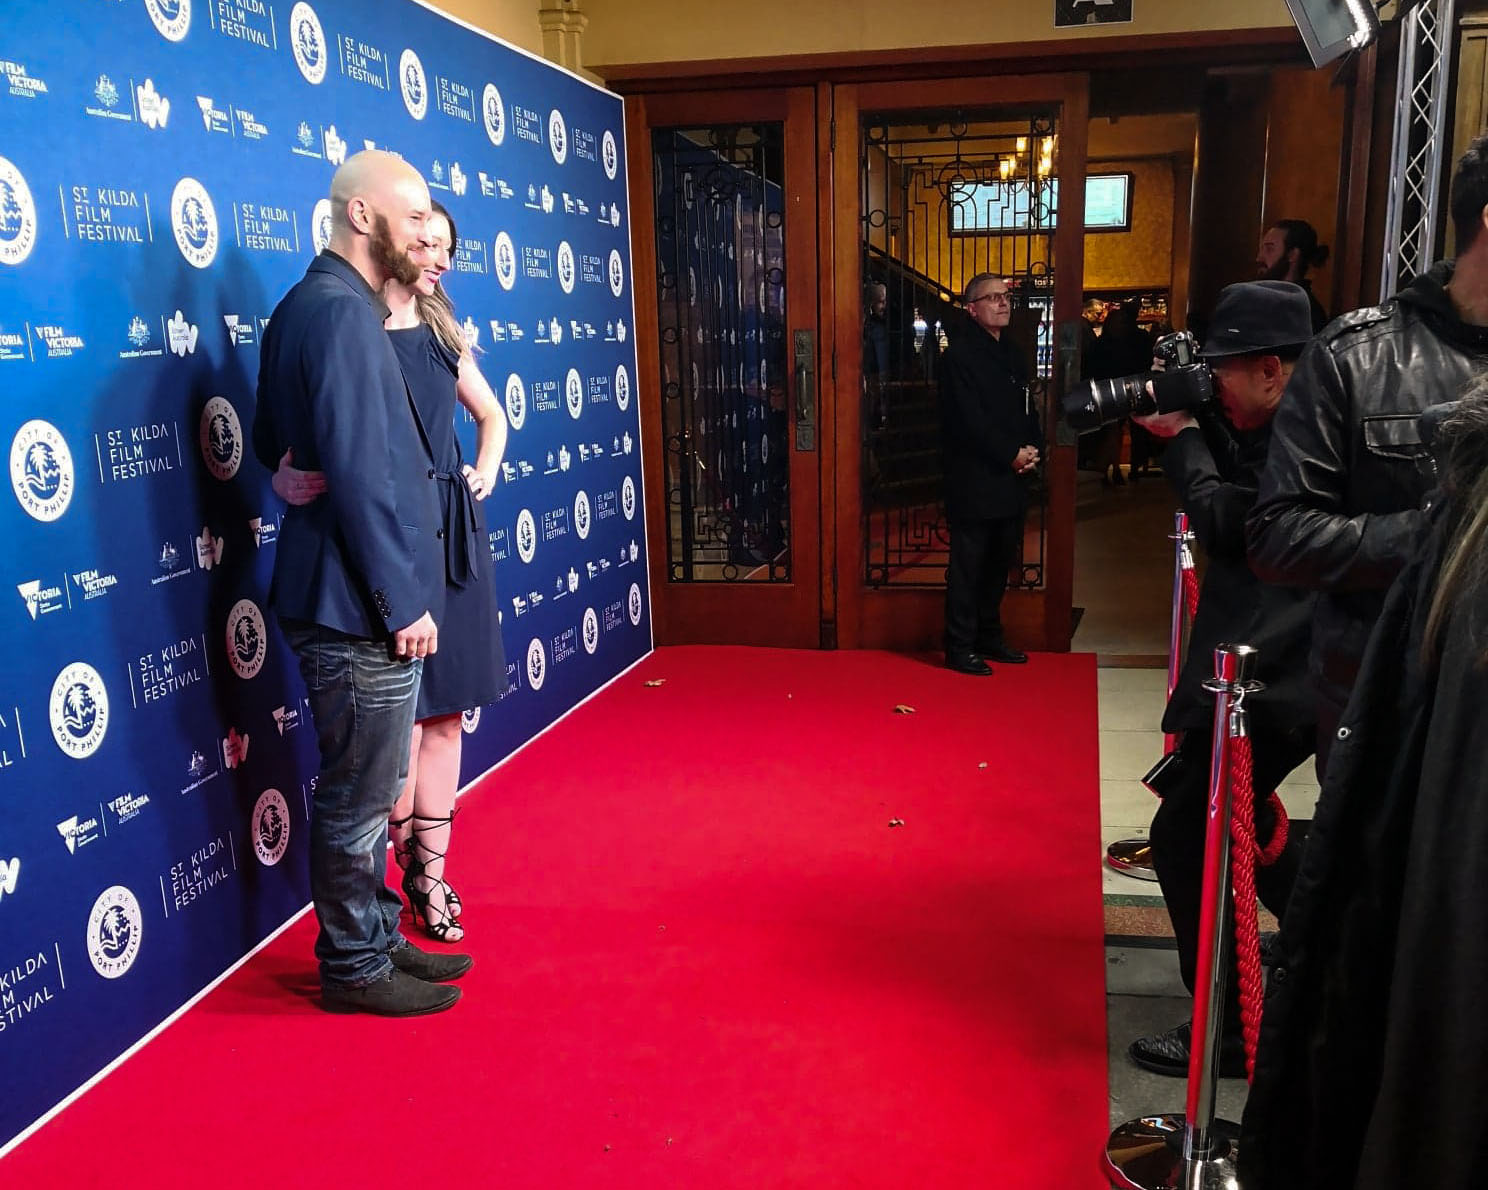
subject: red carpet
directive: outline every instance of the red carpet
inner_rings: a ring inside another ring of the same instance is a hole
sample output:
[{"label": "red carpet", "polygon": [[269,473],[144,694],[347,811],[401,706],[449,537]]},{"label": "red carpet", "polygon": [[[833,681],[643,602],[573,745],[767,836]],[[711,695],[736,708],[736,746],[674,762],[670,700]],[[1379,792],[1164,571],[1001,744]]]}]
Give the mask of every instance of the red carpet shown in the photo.
[{"label": "red carpet", "polygon": [[1044,655],[983,682],[891,654],[681,648],[662,650],[511,761],[464,801],[450,873],[463,897],[476,965],[454,1012],[409,1023],[323,1014],[314,1004],[313,920],[306,916],[146,1048],[0,1163],[5,1186],[550,1188],[1007,1187],[1013,1190],[1094,1190],[1108,1124],[1094,658]]}]

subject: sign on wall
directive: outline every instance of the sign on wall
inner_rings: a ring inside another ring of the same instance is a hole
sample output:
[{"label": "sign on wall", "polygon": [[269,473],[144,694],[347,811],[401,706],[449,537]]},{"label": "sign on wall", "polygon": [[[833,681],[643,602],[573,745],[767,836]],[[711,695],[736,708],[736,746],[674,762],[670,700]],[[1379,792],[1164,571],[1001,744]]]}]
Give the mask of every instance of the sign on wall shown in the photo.
[{"label": "sign on wall", "polygon": [[1055,27],[1092,24],[1129,23],[1133,20],[1133,0],[1055,0]]},{"label": "sign on wall", "polygon": [[[461,249],[445,284],[512,430],[501,483],[485,505],[508,666],[506,695],[465,715],[465,781],[487,769],[650,649],[622,112],[618,97],[407,0],[11,0],[0,67],[0,448],[7,452],[10,493],[0,497],[0,646],[0,1058],[12,1076],[0,1101],[0,1147],[110,1063],[307,902],[307,825],[317,756],[302,684],[265,599],[283,510],[244,438],[253,419],[259,343],[272,309],[329,237],[328,185],[334,168],[363,146],[393,149],[417,167],[457,221]],[[458,430],[472,459],[475,428],[462,413]]]}]

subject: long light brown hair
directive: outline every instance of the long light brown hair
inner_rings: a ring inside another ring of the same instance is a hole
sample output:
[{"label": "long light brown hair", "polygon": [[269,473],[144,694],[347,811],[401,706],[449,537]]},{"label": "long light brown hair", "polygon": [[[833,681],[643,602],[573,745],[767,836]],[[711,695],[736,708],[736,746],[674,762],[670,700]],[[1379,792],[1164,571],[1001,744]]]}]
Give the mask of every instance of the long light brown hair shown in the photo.
[{"label": "long light brown hair", "polygon": [[[441,283],[436,283],[433,295],[415,294],[415,308],[420,319],[431,327],[440,341],[461,357],[472,353],[460,324],[456,318],[453,304]],[[452,262],[458,250],[458,237],[455,222],[447,209],[436,200],[431,203],[432,217],[440,216],[447,222],[450,234],[450,257]]]}]

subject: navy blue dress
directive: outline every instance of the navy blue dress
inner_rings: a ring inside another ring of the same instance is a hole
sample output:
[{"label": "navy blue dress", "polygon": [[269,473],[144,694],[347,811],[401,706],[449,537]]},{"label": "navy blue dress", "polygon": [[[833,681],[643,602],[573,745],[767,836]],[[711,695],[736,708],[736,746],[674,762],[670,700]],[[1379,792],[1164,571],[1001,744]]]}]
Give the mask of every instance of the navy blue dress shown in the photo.
[{"label": "navy blue dress", "polygon": [[454,424],[459,356],[443,344],[428,325],[388,331],[431,449],[441,502],[447,603],[439,627],[439,650],[424,662],[417,712],[419,720],[455,713],[492,703],[506,688],[505,662],[497,613],[498,607],[484,515],[462,474],[463,458]]}]

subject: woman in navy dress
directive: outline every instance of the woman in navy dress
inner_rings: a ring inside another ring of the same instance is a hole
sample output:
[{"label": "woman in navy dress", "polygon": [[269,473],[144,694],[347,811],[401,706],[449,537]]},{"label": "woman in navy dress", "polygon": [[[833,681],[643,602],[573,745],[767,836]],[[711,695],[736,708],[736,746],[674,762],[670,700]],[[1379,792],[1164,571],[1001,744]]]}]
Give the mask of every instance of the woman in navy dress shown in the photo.
[{"label": "woman in navy dress", "polygon": [[[494,702],[507,685],[486,525],[480,504],[493,490],[508,436],[505,414],[476,364],[439,279],[449,270],[458,242],[450,213],[436,201],[427,228],[426,249],[412,254],[424,270],[411,287],[390,280],[382,292],[390,310],[386,325],[435,462],[442,504],[447,591],[446,612],[439,626],[440,648],[424,661],[407,781],[389,823],[396,858],[404,870],[402,885],[416,919],[430,937],[446,943],[463,939],[460,901],[444,877],[460,766],[462,712]],[[320,473],[295,471],[287,455],[274,479],[275,491],[291,503],[301,503],[325,489]],[[477,426],[477,456],[473,465],[464,460],[454,425],[457,401],[468,410]]]}]

